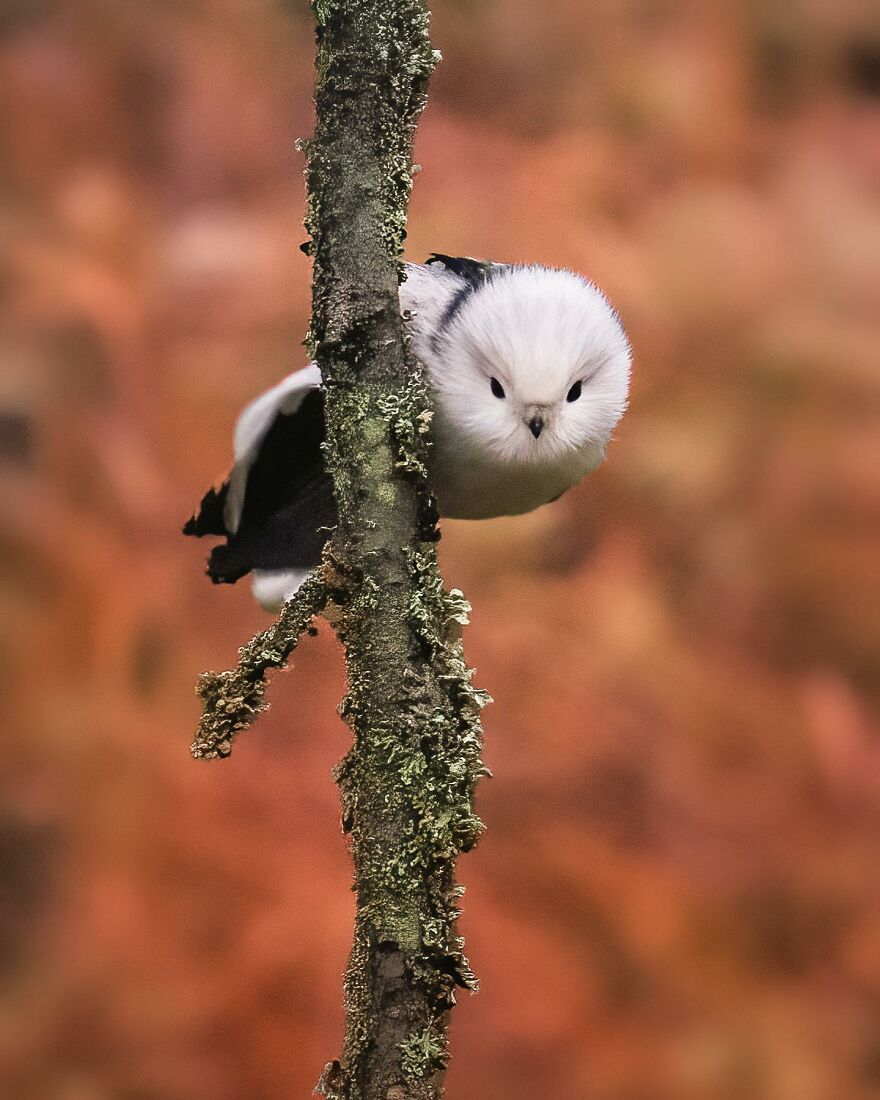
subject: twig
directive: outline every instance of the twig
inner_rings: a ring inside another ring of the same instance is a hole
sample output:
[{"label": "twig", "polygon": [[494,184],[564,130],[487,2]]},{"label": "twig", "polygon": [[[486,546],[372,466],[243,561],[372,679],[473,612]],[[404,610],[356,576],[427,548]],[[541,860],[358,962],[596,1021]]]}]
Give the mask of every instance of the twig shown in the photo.
[{"label": "twig", "polygon": [[235,736],[250,725],[268,706],[264,699],[267,673],[270,668],[283,668],[302,635],[309,629],[312,618],[323,610],[328,598],[328,591],[320,571],[310,575],[291,600],[285,604],[276,623],[260,633],[239,650],[239,659],[236,668],[218,673],[206,671],[199,679],[196,690],[203,702],[203,713],[191,750],[193,757],[205,759],[226,758],[231,753]]}]

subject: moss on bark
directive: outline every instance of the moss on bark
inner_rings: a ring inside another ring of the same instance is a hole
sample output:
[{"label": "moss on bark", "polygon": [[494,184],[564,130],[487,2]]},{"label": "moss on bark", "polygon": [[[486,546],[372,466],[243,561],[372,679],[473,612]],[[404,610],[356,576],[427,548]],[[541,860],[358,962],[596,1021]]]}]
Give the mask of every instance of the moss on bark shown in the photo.
[{"label": "moss on bark", "polygon": [[419,0],[322,1],[316,8],[318,23],[317,131],[308,147],[309,217],[314,259],[314,306],[311,339],[327,385],[328,456],[341,516],[331,550],[342,614],[335,627],[346,648],[349,689],[340,711],[354,732],[352,749],[336,770],[355,866],[357,910],[354,944],[345,981],[348,1025],[342,1058],[326,1067],[319,1088],[329,1100],[385,1100],[390,1095],[421,1100],[440,1096],[447,1055],[446,1021],[457,987],[476,988],[455,929],[460,891],[454,880],[455,857],[475,844],[482,827],[473,810],[473,787],[482,770],[479,710],[487,698],[473,689],[457,635],[468,610],[461,593],[445,593],[437,568],[432,506],[425,474],[430,405],[419,367],[409,354],[399,310],[400,252],[412,179],[412,141],[436,55],[429,46],[427,12]]}]

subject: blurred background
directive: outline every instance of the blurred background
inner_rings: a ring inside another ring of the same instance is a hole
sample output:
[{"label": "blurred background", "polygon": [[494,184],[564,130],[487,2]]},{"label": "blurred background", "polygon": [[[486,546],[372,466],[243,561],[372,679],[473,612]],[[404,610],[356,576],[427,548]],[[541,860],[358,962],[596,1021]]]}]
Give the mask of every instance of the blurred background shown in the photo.
[{"label": "blurred background", "polygon": [[[469,955],[484,987],[455,1011],[449,1100],[867,1100],[880,1094],[880,19],[868,0],[446,0],[435,5],[434,41],[445,55],[419,135],[408,256],[438,251],[571,266],[592,276],[618,305],[635,345],[634,397],[603,469],[552,507],[513,521],[444,525],[444,572],[475,604],[467,654],[497,703],[486,712],[486,760],[496,774],[477,793],[489,833],[461,865]],[[306,1097],[342,1040],[341,982],[352,925],[351,877],[330,770],[349,744],[334,708],[344,689],[340,654],[325,628],[271,684],[272,709],[225,763],[193,763],[187,751],[199,711],[192,684],[203,669],[229,667],[239,645],[268,622],[243,585],[214,589],[201,573],[207,546],[179,537],[180,524],[230,458],[230,430],[240,405],[304,361],[310,268],[301,252],[302,162],[293,141],[312,132],[313,29],[306,4],[263,0],[3,0],[0,4],[0,567],[0,686],[3,732],[0,826],[0,1094],[13,1100],[232,1100]]]}]

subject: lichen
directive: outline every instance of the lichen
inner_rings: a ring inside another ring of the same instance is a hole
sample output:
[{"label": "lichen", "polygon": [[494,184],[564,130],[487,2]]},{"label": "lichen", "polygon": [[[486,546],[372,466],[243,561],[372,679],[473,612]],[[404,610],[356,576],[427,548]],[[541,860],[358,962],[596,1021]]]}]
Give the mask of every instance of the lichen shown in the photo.
[{"label": "lichen", "polygon": [[292,599],[285,605],[277,622],[239,649],[239,659],[236,668],[218,673],[207,672],[200,677],[196,690],[202,701],[203,712],[191,752],[195,758],[210,759],[226,758],[230,755],[236,735],[248,727],[269,706],[265,701],[266,674],[271,669],[284,667],[302,635],[310,630],[311,621],[324,608],[328,593],[322,574],[316,571],[303,584]]},{"label": "lichen", "polygon": [[409,607],[409,616],[415,632],[433,655],[450,645],[450,624],[468,625],[471,608],[463,593],[458,589],[446,590],[437,567],[436,556],[432,546],[422,546],[416,549],[407,548],[406,553],[413,579],[412,592]]},{"label": "lichen", "polygon": [[424,1079],[446,1066],[448,1059],[448,1048],[445,1031],[432,1023],[421,1030],[412,1033],[400,1044],[401,1068],[408,1083],[414,1083]]},{"label": "lichen", "polygon": [[429,398],[420,372],[412,375],[407,379],[403,389],[397,392],[384,395],[380,400],[380,408],[387,421],[396,456],[396,468],[423,479],[428,479],[427,455],[429,443],[427,438],[433,414],[429,406]]}]

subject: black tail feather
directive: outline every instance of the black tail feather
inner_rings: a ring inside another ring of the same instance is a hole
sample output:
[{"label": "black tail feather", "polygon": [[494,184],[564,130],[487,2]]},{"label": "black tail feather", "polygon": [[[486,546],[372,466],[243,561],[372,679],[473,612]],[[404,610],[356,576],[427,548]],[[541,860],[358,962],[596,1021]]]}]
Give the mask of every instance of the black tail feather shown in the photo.
[{"label": "black tail feather", "polygon": [[212,487],[204,496],[197,511],[186,523],[182,529],[183,534],[188,536],[201,537],[208,535],[227,535],[224,519],[224,507],[229,483],[224,483],[219,489]]}]

